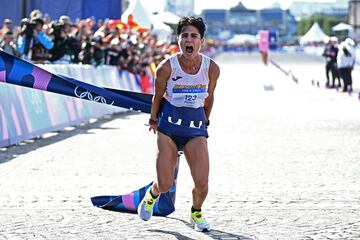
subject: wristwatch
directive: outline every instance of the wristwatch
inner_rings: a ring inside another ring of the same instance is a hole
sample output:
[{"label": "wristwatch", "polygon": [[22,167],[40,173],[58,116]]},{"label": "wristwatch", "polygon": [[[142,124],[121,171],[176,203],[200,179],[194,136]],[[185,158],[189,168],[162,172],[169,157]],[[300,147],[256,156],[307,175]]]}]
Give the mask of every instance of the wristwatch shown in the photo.
[{"label": "wristwatch", "polygon": [[149,125],[156,125],[157,124],[157,120],[154,120],[150,118],[149,121]]}]

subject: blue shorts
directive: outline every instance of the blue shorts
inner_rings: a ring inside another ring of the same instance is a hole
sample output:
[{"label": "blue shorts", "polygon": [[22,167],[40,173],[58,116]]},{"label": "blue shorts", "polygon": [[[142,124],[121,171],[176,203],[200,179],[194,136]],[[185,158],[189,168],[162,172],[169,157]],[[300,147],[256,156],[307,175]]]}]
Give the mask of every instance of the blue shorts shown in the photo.
[{"label": "blue shorts", "polygon": [[183,151],[185,146],[189,141],[198,136],[190,137],[183,137],[170,134],[172,133],[167,133],[160,130],[158,131],[162,133],[165,135],[169,136],[175,144],[177,147],[178,151]]},{"label": "blue shorts", "polygon": [[205,123],[206,120],[204,108],[203,107],[199,108],[179,107],[175,107],[165,100],[162,105],[158,117],[158,131],[170,137],[175,143],[179,149],[182,149],[188,141],[196,137],[201,136],[208,137],[208,134]]}]

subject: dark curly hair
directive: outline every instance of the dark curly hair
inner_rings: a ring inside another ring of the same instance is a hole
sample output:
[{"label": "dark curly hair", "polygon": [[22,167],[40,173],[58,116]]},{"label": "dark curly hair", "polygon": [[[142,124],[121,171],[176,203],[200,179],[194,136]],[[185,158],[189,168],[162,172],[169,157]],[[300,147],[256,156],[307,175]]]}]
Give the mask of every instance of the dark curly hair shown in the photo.
[{"label": "dark curly hair", "polygon": [[182,17],[179,21],[177,27],[177,34],[178,36],[181,34],[182,30],[185,26],[193,26],[198,29],[199,32],[201,36],[201,38],[203,38],[205,33],[206,27],[204,22],[202,18],[201,17],[187,16],[186,17]]}]

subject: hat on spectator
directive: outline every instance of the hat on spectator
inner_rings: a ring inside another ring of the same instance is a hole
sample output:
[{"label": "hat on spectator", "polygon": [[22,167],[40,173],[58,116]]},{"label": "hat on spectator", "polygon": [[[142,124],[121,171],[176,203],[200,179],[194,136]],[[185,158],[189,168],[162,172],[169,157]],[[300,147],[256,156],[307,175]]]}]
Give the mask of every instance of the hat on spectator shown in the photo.
[{"label": "hat on spectator", "polygon": [[11,24],[12,22],[12,20],[7,18],[8,19],[4,19],[3,23],[7,24]]},{"label": "hat on spectator", "polygon": [[65,15],[63,15],[59,18],[59,22],[63,24],[67,24],[72,25],[72,23],[70,17]]},{"label": "hat on spectator", "polygon": [[34,11],[31,11],[30,15],[30,19],[32,20],[42,18],[43,16],[42,12],[40,10],[36,9],[32,10]]},{"label": "hat on spectator", "polygon": [[329,39],[331,42],[336,43],[338,42],[338,38],[334,36],[331,36]]}]

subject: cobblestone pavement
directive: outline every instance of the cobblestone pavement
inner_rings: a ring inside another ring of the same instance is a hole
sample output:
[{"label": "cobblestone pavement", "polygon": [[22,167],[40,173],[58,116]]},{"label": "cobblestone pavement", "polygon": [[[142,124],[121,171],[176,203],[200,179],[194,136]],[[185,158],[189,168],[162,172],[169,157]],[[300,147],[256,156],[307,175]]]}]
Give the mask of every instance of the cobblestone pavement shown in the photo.
[{"label": "cobblestone pavement", "polygon": [[[216,95],[216,100],[211,120],[209,144],[211,161],[210,192],[204,207],[207,218],[213,225],[213,231],[205,234],[196,232],[188,225],[192,183],[187,165],[183,158],[180,165],[176,206],[177,211],[168,217],[155,217],[148,222],[139,221],[137,215],[107,211],[93,207],[90,201],[91,196],[126,193],[150,182],[154,174],[155,138],[144,125],[148,118],[146,114],[122,114],[109,117],[46,137],[32,141],[0,151],[0,239],[206,239],[360,239],[360,152],[359,148],[360,104],[357,98],[333,91],[297,85],[283,75],[277,69],[260,65],[259,56],[251,55],[224,54],[217,58],[222,70]],[[297,60],[297,70],[307,73],[309,57],[285,55],[275,56],[284,64]],[[323,62],[311,58],[311,71],[319,77],[323,71]]]}]

